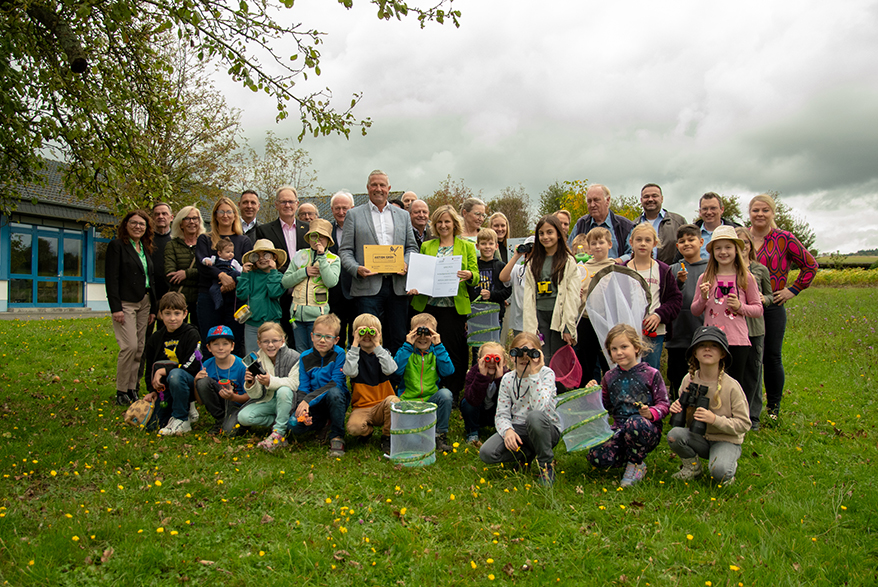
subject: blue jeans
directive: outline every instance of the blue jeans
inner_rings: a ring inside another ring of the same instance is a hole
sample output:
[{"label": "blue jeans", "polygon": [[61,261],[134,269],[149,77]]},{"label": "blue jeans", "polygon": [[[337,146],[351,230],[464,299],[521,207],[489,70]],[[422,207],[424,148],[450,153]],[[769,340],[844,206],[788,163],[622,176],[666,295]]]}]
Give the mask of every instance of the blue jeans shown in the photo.
[{"label": "blue jeans", "polygon": [[171,417],[175,418],[182,421],[188,421],[189,413],[190,394],[194,386],[194,377],[185,370],[177,368],[172,370],[167,377],[167,389],[165,393],[165,397],[168,402],[168,407],[159,410],[159,421],[161,426],[164,426]]},{"label": "blue jeans", "polygon": [[296,320],[293,324],[293,329],[295,350],[301,354],[308,350],[312,346],[310,338],[314,322],[305,322]]},{"label": "blue jeans", "polygon": [[764,315],[766,332],[764,340],[763,369],[763,374],[766,396],[766,402],[769,409],[779,407],[782,398],[785,382],[785,375],[782,360],[782,348],[787,318],[785,306],[773,304],[765,308]]},{"label": "blue jeans", "polygon": [[409,300],[408,296],[397,296],[393,289],[393,277],[385,277],[378,293],[373,296],[364,296],[358,298],[360,313],[371,313],[379,319],[382,325],[382,335],[384,346],[393,356],[403,344],[408,330],[408,314]]},{"label": "blue jeans", "polygon": [[337,387],[332,387],[316,403],[310,404],[309,411],[313,423],[309,426],[299,422],[294,414],[299,404],[292,405],[292,413],[289,419],[289,433],[299,435],[314,431],[321,431],[328,419],[331,430],[330,439],[338,437],[344,439],[345,434],[344,423],[349,400],[348,394]]},{"label": "blue jeans", "polygon": [[496,403],[489,409],[485,409],[484,404],[481,406],[472,406],[465,398],[460,401],[459,408],[464,421],[466,434],[477,433],[481,427],[493,426],[497,407]]},{"label": "blue jeans", "polygon": [[452,410],[453,398],[452,392],[446,388],[440,388],[437,392],[430,397],[427,401],[437,405],[437,411],[436,434],[444,434],[448,432],[450,415]]},{"label": "blue jeans", "polygon": [[657,335],[656,337],[652,338],[644,336],[643,340],[651,342],[653,346],[653,350],[643,356],[641,360],[657,370],[660,370],[660,365],[663,343],[666,335]]}]

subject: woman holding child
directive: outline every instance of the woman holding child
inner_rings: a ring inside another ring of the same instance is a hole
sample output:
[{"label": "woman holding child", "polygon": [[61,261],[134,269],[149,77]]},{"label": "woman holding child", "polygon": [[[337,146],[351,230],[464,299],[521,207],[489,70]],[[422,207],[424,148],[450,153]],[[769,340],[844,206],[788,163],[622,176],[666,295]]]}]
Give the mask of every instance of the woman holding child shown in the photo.
[{"label": "woman holding child", "polygon": [[[202,260],[217,256],[217,245],[223,238],[232,242],[235,262],[241,263],[245,253],[249,252],[252,248],[251,240],[243,234],[239,213],[236,204],[227,197],[220,197],[213,208],[211,216],[211,231],[198,237],[196,247],[196,264],[199,274],[197,308],[199,323],[199,329],[204,340],[209,329],[218,325],[225,325],[230,327],[239,342],[244,340],[244,327],[235,320],[234,315],[238,305],[235,294],[236,279],[213,265],[205,264]],[[210,293],[210,288],[214,283],[219,283],[222,296],[221,307],[216,307]],[[243,356],[245,345],[241,344],[235,347],[236,354]]]},{"label": "woman holding child", "polygon": [[[786,314],[785,303],[791,300],[810,285],[816,275],[818,264],[813,256],[792,233],[778,229],[775,222],[776,206],[773,198],[767,194],[760,194],[749,202],[750,229],[757,260],[768,268],[773,292],[773,303],[765,308],[764,314],[765,326],[763,369],[769,422],[777,422],[785,381],[785,377],[781,353],[786,324]],[[792,263],[800,269],[799,274],[794,284],[788,286],[787,279]]]},{"label": "woman holding child", "polygon": [[115,336],[120,349],[117,362],[116,387],[116,404],[125,405],[137,400],[138,370],[144,349],[147,325],[154,321],[157,305],[152,288],[156,279],[152,259],[154,230],[150,214],[144,210],[135,210],[125,215],[117,230],[118,238],[108,243],[105,261],[105,283],[107,299],[111,310]]},{"label": "woman holding child", "polygon": [[437,330],[455,368],[455,373],[444,379],[445,387],[451,390],[456,398],[464,386],[464,381],[469,365],[469,354],[466,335],[467,318],[471,311],[471,306],[468,287],[478,285],[479,275],[475,246],[470,242],[459,237],[462,227],[461,219],[450,205],[439,206],[430,219],[433,231],[437,238],[423,243],[421,247],[421,254],[439,257],[462,255],[461,269],[456,273],[460,282],[457,294],[452,297],[433,298],[418,294],[417,290],[412,290],[408,293],[415,296],[411,306],[418,312],[426,312],[434,316],[438,322]]},{"label": "woman holding child", "polygon": [[198,269],[195,264],[195,249],[198,237],[206,232],[199,209],[194,206],[185,206],[176,214],[171,226],[171,241],[166,245],[164,253],[164,273],[167,277],[170,291],[178,291],[185,296],[188,308],[189,323],[198,327],[197,310],[198,282]]}]

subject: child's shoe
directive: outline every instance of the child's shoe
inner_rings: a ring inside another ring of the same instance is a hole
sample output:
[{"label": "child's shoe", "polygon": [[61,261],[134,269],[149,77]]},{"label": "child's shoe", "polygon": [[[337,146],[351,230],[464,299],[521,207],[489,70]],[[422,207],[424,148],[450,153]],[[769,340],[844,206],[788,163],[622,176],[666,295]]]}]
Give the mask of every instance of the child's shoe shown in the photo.
[{"label": "child's shoe", "polygon": [[555,475],[554,462],[547,465],[540,465],[540,472],[537,480],[540,485],[544,487],[553,487],[555,480]]},{"label": "child's shoe", "polygon": [[344,456],[345,452],[345,447],[344,440],[340,437],[335,437],[330,440],[330,456],[339,457]]},{"label": "child's shoe", "polygon": [[257,446],[269,452],[273,452],[275,449],[287,446],[287,443],[282,435],[276,431],[274,431],[266,438],[257,444]]},{"label": "child's shoe", "polygon": [[190,424],[194,424],[199,420],[200,416],[196,406],[196,402],[190,402],[189,407],[189,420]]},{"label": "child's shoe", "polygon": [[171,435],[180,436],[191,431],[191,426],[188,421],[182,421],[175,418],[172,416],[166,426],[159,431],[159,435],[167,436]]},{"label": "child's shoe", "polygon": [[680,470],[672,475],[672,478],[685,481],[692,480],[701,476],[702,472],[702,467],[699,459],[697,456],[690,459],[681,459],[682,462]]},{"label": "child's shoe", "polygon": [[131,400],[127,393],[128,392],[117,391],[116,395],[115,400],[116,405],[123,406],[127,406],[131,404]]},{"label": "child's shoe", "polygon": [[647,469],[645,463],[637,464],[630,462],[627,465],[620,484],[621,487],[629,487],[634,485],[641,481],[644,477]]},{"label": "child's shoe", "polygon": [[381,436],[380,447],[383,454],[390,455],[391,449],[391,438],[389,435]]},{"label": "child's shoe", "polygon": [[452,451],[453,447],[447,442],[447,433],[443,433],[441,434],[437,434],[435,438],[437,452],[448,452]]},{"label": "child's shoe", "polygon": [[474,446],[478,448],[481,446],[481,442],[479,440],[479,436],[478,431],[474,431],[476,432],[471,432],[467,434],[466,439],[466,443]]}]

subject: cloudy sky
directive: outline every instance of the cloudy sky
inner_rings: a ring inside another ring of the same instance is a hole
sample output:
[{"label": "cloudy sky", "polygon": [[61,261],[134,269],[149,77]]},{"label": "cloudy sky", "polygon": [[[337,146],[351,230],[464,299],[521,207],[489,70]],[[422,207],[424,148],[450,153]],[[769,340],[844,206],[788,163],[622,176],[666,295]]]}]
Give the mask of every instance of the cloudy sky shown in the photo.
[{"label": "cloudy sky", "polygon": [[[415,21],[378,21],[373,7],[362,1],[350,12],[331,0],[299,0],[287,17],[326,32],[318,87],[329,86],[342,107],[355,91],[365,94],[354,113],[374,122],[366,137],[306,139],[301,146],[310,152],[323,189],[363,191],[368,171],[378,167],[388,172],[393,187],[429,196],[449,174],[490,200],[505,186],[523,186],[536,205],[539,193],[555,181],[582,179],[606,184],[614,194],[636,195],[646,181],[663,186],[666,207],[691,219],[701,193],[711,191],[748,197],[773,189],[815,228],[819,250],[849,252],[878,245],[878,1],[855,0],[837,3],[813,0],[710,3],[699,1],[648,2],[640,0],[606,3],[573,1],[457,0],[454,6],[462,12],[461,27],[430,25],[422,31]],[[245,135],[256,145],[267,130],[295,138],[301,130],[295,118],[275,125],[273,102],[223,83],[230,105],[242,109]]]}]

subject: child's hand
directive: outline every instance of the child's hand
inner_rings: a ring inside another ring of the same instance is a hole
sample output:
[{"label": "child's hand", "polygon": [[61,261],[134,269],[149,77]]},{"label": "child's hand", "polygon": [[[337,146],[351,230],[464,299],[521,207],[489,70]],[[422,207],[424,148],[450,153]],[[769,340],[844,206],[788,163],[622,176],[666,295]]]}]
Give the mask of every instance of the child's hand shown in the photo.
[{"label": "child's hand", "polygon": [[430,327],[431,337],[431,341],[433,345],[437,345],[441,344],[441,339],[440,335],[436,331],[431,328]]},{"label": "child's hand", "polygon": [[253,374],[248,369],[245,373],[245,384],[250,384],[251,386],[255,379]]},{"label": "child's hand", "polygon": [[158,392],[151,392],[147,394],[142,398],[142,399],[148,402],[154,402],[158,400]]},{"label": "child's hand", "polygon": [[155,390],[160,391],[164,391],[164,385],[160,384],[160,379],[167,373],[165,368],[161,368],[156,370],[154,374],[152,382],[152,386]]},{"label": "child's hand", "polygon": [[648,406],[644,404],[641,404],[638,409],[638,412],[640,416],[648,420],[653,420],[653,416],[652,412]]},{"label": "child's hand", "polygon": [[205,258],[202,260],[202,264],[209,267],[213,265],[213,260],[209,258]]},{"label": "child's hand", "polygon": [[642,325],[643,329],[649,332],[654,332],[657,328],[660,323],[660,318],[656,313],[652,313],[643,320]]},{"label": "child's hand", "polygon": [[711,287],[709,282],[703,282],[700,286],[701,294],[704,300],[707,300],[710,291],[710,287]]},{"label": "child's hand", "polygon": [[306,426],[310,426],[312,422],[312,418],[310,415],[308,402],[303,401],[297,406],[295,414],[297,421],[306,425]]},{"label": "child's hand", "polygon": [[685,283],[688,277],[688,272],[685,267],[685,265],[683,265],[681,269],[677,274],[677,278],[678,282],[683,283]]},{"label": "child's hand", "polygon": [[728,306],[732,311],[737,313],[740,309],[742,305],[736,293],[731,293],[726,297]]},{"label": "child's hand", "polygon": [[234,393],[230,390],[224,387],[220,387],[219,394],[223,399],[231,400],[234,395]]},{"label": "child's hand", "polygon": [[682,407],[679,401],[680,400],[675,400],[670,406],[669,411],[674,414],[679,413],[682,411]]},{"label": "child's hand", "polygon": [[315,265],[309,265],[306,269],[306,275],[310,277],[314,277],[319,275],[320,271],[319,266]]},{"label": "child's hand", "polygon": [[267,374],[260,374],[255,377],[255,378],[259,383],[265,387],[266,387],[270,384],[271,376]]},{"label": "child's hand", "polygon": [[482,376],[488,376],[489,371],[489,367],[486,362],[484,357],[478,357],[478,365],[479,371]]},{"label": "child's hand", "polygon": [[694,413],[694,419],[708,424],[712,424],[716,421],[716,416],[713,412],[708,409],[698,407]]},{"label": "child's hand", "polygon": [[269,270],[277,269],[277,265],[275,259],[273,258],[271,259],[270,259],[268,263],[269,267]]},{"label": "child's hand", "polygon": [[504,435],[504,444],[510,452],[517,452],[522,444],[521,438],[517,434],[514,430],[515,429],[509,428]]},{"label": "child's hand", "polygon": [[484,289],[482,289],[480,293],[480,297],[484,300],[489,300],[490,298],[490,290]]},{"label": "child's hand", "polygon": [[315,250],[317,254],[321,255],[325,253],[325,248],[323,244],[319,242],[316,245]]},{"label": "child's hand", "polygon": [[196,382],[203,378],[208,377],[206,370],[202,369],[195,375],[194,380]]},{"label": "child's hand", "polygon": [[246,273],[250,272],[253,268],[253,263],[249,262],[247,262],[243,264],[242,269],[242,273]]},{"label": "child's hand", "polygon": [[593,379],[591,379],[586,385],[586,387],[592,387],[598,385],[597,381]]},{"label": "child's hand", "polygon": [[545,365],[544,360],[544,356],[540,348],[540,354],[539,358],[535,359],[531,359],[529,364],[530,374],[537,374]]},{"label": "child's hand", "polygon": [[[415,341],[418,337],[417,332],[417,328],[413,328],[406,336],[406,340],[409,344],[414,345]],[[356,333],[355,336],[356,338]]]},{"label": "child's hand", "polygon": [[360,345],[360,341],[361,339],[359,333],[359,329],[354,329],[353,341],[352,342],[352,347],[359,347]]}]

